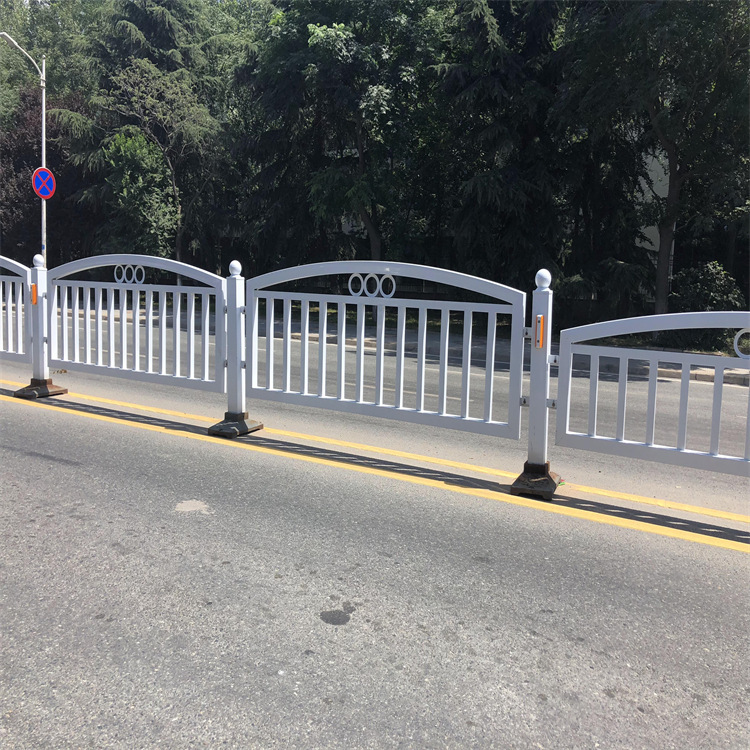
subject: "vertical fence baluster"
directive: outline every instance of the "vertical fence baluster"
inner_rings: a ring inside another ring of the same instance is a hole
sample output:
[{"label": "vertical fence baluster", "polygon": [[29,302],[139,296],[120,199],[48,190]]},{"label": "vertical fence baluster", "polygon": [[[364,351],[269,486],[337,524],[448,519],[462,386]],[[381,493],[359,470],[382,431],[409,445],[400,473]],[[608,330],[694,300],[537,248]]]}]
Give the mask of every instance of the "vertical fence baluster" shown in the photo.
[{"label": "vertical fence baluster", "polygon": [[618,399],[617,412],[616,437],[618,441],[624,440],[626,409],[628,372],[629,360],[626,355],[622,355],[619,359]]},{"label": "vertical fence baluster", "polygon": [[127,336],[127,323],[128,301],[128,293],[127,289],[121,287],[119,291],[120,332],[120,354],[121,368],[126,370],[127,366],[128,349]]},{"label": "vertical fence baluster", "polygon": [[182,292],[172,292],[173,308],[173,356],[174,368],[173,373],[175,377],[180,377],[181,373],[181,320],[182,298]]},{"label": "vertical fence baluster", "polygon": [[304,395],[308,394],[309,372],[308,352],[309,340],[309,300],[305,299],[301,301],[301,322],[300,353],[300,393]]},{"label": "vertical fence baluster", "polygon": [[396,365],[395,380],[395,408],[403,408],[404,382],[404,361],[405,345],[406,323],[406,308],[399,304],[397,315]]},{"label": "vertical fence baluster", "polygon": [[426,308],[420,308],[418,322],[418,345],[417,368],[416,407],[416,411],[424,411],[425,381],[426,336],[427,312]]},{"label": "vertical fence baluster", "polygon": [[250,346],[249,351],[246,352],[250,363],[249,371],[250,383],[250,388],[257,388],[258,384],[259,335],[259,330],[260,320],[259,316],[260,308],[260,299],[256,290],[252,290],[249,300],[246,303],[246,317],[247,329],[245,341],[249,338]]},{"label": "vertical fence baluster", "polygon": [[21,335],[19,330],[23,307],[22,296],[22,282],[9,281],[6,322],[7,320],[7,339],[9,351],[20,352]]},{"label": "vertical fence baluster", "polygon": [[326,393],[327,363],[327,320],[328,306],[326,301],[321,301],[319,305],[318,336],[319,334],[318,361],[318,397],[325,397]]},{"label": "vertical fence baluster", "polygon": [[283,304],[283,388],[285,392],[290,392],[291,386],[291,354],[292,322],[292,316],[291,299],[286,298]]},{"label": "vertical fence baluster", "polygon": [[269,390],[274,388],[275,354],[275,340],[274,336],[275,330],[275,299],[270,296],[266,298],[266,386]]},{"label": "vertical fence baluster", "polygon": [[114,368],[115,358],[115,316],[114,312],[115,306],[115,288],[109,287],[107,290],[107,330],[108,352],[108,367]]},{"label": "vertical fence baluster", "polygon": [[145,324],[146,328],[145,335],[145,370],[149,373],[153,373],[153,354],[154,338],[153,334],[154,312],[154,292],[151,288],[146,291],[146,315]]},{"label": "vertical fence baluster", "polygon": [[346,365],[345,361],[346,351],[346,303],[337,303],[337,395],[339,400],[345,400],[345,381]]},{"label": "vertical fence baluster", "polygon": [[212,295],[206,292],[201,292],[201,299],[201,380],[209,380],[209,347],[210,325],[210,300]]},{"label": "vertical fence baluster", "polygon": [[4,282],[5,292],[5,305],[6,307],[4,323],[5,329],[5,340],[10,351],[13,350],[12,326],[14,297],[14,284],[10,281]]},{"label": "vertical fence baluster", "polygon": [[23,323],[24,319],[24,285],[22,281],[17,281],[16,286],[15,301],[16,299],[15,310],[16,346],[15,351],[20,352],[24,351],[23,343],[24,337]]},{"label": "vertical fence baluster", "polygon": [[68,318],[68,285],[62,285],[61,319],[62,335],[62,358],[67,361],[69,357]]},{"label": "vertical fence baluster", "polygon": [[0,279],[0,349],[5,348],[5,331],[6,321],[10,313],[10,302],[8,292],[8,283]]},{"label": "vertical fence baluster", "polygon": [[101,287],[97,287],[95,291],[94,306],[96,359],[96,365],[103,366],[103,335],[102,324],[103,320],[102,303],[102,295],[103,291]]},{"label": "vertical fence baluster", "polygon": [[72,314],[73,351],[72,362],[80,362],[80,295],[81,289],[77,286],[71,286],[71,294],[73,295]]},{"label": "vertical fence baluster", "polygon": [[21,285],[21,308],[20,312],[21,320],[21,337],[20,341],[21,351],[25,353],[30,352],[30,348],[31,330],[30,326],[31,322],[31,316],[29,312],[29,307],[31,300],[30,289],[29,291],[22,280]]},{"label": "vertical fence baluster", "polygon": [[360,403],[363,401],[364,375],[364,348],[365,326],[365,317],[366,309],[364,303],[357,303],[357,332],[356,355],[356,381],[355,400]]},{"label": "vertical fence baluster", "polygon": [[50,317],[49,328],[49,355],[54,358],[59,358],[59,353],[58,349],[59,345],[58,334],[58,316],[57,312],[59,299],[58,284],[53,282],[51,291],[52,295],[52,299],[48,309]]},{"label": "vertical fence baluster", "polygon": [[159,291],[159,309],[158,313],[159,317],[159,373],[166,376],[167,348],[166,342],[167,332],[167,291]]},{"label": "vertical fence baluster", "polygon": [[[0,308],[4,306],[5,309],[4,313],[0,309],[0,342],[0,348],[7,347],[7,351],[14,351],[14,346],[12,333],[13,327],[12,323],[13,317],[14,295],[17,301],[17,294],[15,290],[15,284],[11,281],[0,281]],[[17,309],[18,304],[16,300],[15,304]]]},{"label": "vertical fence baluster", "polygon": [[14,331],[15,330],[14,317],[16,321],[19,317],[20,303],[19,289],[14,281],[6,281],[6,314],[5,318],[6,334],[6,340],[9,351],[19,351],[15,346]]},{"label": "vertical fence baluster", "polygon": [[188,368],[187,377],[191,379],[195,379],[195,301],[196,295],[194,291],[187,294],[188,307],[187,314],[187,323],[188,337],[187,348]]},{"label": "vertical fence baluster", "polygon": [[495,364],[497,316],[496,312],[488,312],[486,348],[485,357],[485,385],[484,408],[484,420],[488,422],[492,420],[494,392],[494,378]]},{"label": "vertical fence baluster", "polygon": [[93,290],[89,287],[84,287],[83,291],[84,295],[84,309],[83,313],[84,317],[84,338],[85,356],[84,360],[86,364],[91,364],[92,359],[91,356],[91,298]]},{"label": "vertical fence baluster", "polygon": [[9,281],[7,308],[7,333],[8,351],[21,352],[20,346],[21,336],[19,330],[19,325],[21,320],[22,306],[22,282]]},{"label": "vertical fence baluster", "polygon": [[721,412],[723,391],[724,371],[724,367],[718,364],[714,369],[714,380],[710,445],[710,455],[718,455],[719,449],[721,425]]},{"label": "vertical fence baluster", "polygon": [[22,318],[23,302],[23,287],[22,282],[9,281],[8,310],[7,308],[8,336],[7,338],[9,351],[20,352],[21,336],[20,326]]},{"label": "vertical fence baluster", "polygon": [[447,309],[442,309],[441,314],[440,349],[439,362],[439,396],[438,413],[442,415],[446,415],[447,405],[447,370],[449,354],[449,349],[450,311]]},{"label": "vertical fence baluster", "polygon": [[595,437],[597,428],[598,397],[599,381],[599,355],[590,355],[589,372],[589,395],[588,418],[588,434]]},{"label": "vertical fence baluster", "polygon": [[17,324],[20,317],[21,303],[20,290],[18,284],[14,281],[7,281],[6,323],[6,338],[8,351],[14,352],[19,351],[17,344],[19,339],[16,335]]},{"label": "vertical fence baluster", "polygon": [[133,345],[133,371],[141,371],[140,359],[141,361],[140,342],[140,321],[141,299],[141,291],[140,287],[135,287],[132,291],[132,323]]},{"label": "vertical fence baluster", "polygon": [[469,417],[470,403],[471,356],[472,338],[472,314],[470,310],[464,311],[463,326],[462,377],[461,415],[464,419]]},{"label": "vertical fence baluster", "polygon": [[378,305],[377,310],[376,350],[375,404],[382,406],[384,402],[384,361],[385,339],[385,318],[386,310],[385,305]]},{"label": "vertical fence baluster", "polygon": [[678,450],[684,450],[686,446],[687,436],[687,413],[691,368],[689,363],[683,361],[682,365],[679,414],[678,426],[677,445]]},{"label": "vertical fence baluster", "polygon": [[656,405],[658,374],[658,360],[651,360],[649,363],[649,376],[647,406],[645,443],[653,446],[655,438],[655,427]]}]

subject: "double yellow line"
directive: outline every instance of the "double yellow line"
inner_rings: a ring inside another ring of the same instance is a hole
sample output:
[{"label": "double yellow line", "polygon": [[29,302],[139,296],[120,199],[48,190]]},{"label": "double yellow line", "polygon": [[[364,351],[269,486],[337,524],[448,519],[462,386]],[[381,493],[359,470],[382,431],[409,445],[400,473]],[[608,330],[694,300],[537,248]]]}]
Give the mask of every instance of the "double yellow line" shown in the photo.
[{"label": "double yellow line", "polygon": [[[250,441],[225,439],[186,431],[180,426],[173,427],[148,424],[90,412],[68,411],[67,413],[99,421],[206,442],[225,447],[277,456],[395,480],[509,504],[574,518],[742,552],[750,553],[750,545],[744,543],[665,526],[525,498],[500,491],[457,486],[448,482],[330,459],[259,445]],[[439,459],[401,451],[272,428],[265,428],[264,433],[310,442],[346,448],[378,455],[384,455],[504,478],[515,478],[514,473],[443,459]],[[733,522],[750,523],[750,517],[740,514],[566,483],[566,488],[572,491],[706,516],[710,516]],[[81,394],[69,393],[70,398],[199,422],[212,423],[217,421],[204,416]],[[59,411],[60,407],[48,402],[21,400],[0,394],[0,401],[20,406]],[[0,380],[5,385],[22,387],[22,383]]]}]

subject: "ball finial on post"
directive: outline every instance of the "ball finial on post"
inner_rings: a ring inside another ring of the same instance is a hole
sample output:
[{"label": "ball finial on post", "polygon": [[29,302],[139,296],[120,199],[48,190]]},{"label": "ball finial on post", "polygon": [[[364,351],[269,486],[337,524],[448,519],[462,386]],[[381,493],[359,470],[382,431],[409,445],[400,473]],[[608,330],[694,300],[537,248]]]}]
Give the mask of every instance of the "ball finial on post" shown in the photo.
[{"label": "ball finial on post", "polygon": [[552,278],[550,272],[546,269],[540,269],[537,273],[535,279],[536,284],[538,289],[548,289],[550,286]]},{"label": "ball finial on post", "polygon": [[33,264],[35,268],[43,268],[45,265],[45,260],[42,254],[36,254],[33,258]]},{"label": "ball finial on post", "polygon": [[240,276],[242,271],[242,267],[239,261],[235,260],[230,263],[229,268],[230,274],[233,276]]}]

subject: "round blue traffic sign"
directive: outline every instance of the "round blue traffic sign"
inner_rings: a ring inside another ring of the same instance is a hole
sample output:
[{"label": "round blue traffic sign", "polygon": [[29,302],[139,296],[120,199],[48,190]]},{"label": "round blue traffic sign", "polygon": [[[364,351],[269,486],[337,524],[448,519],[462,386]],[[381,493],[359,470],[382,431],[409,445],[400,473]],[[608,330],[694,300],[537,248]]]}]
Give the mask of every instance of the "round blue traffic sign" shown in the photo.
[{"label": "round blue traffic sign", "polygon": [[51,198],[55,192],[56,184],[55,179],[51,171],[45,167],[40,167],[33,173],[32,180],[33,189],[38,196],[45,200]]}]

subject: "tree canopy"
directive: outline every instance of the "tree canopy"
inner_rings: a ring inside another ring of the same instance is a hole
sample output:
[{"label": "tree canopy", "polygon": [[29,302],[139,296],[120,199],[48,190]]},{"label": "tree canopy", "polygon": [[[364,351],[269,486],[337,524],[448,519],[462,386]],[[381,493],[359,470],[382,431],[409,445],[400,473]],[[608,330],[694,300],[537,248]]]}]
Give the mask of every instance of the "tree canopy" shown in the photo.
[{"label": "tree canopy", "polygon": [[[48,164],[57,176],[58,192],[48,206],[49,263],[110,251],[162,254],[224,273],[236,257],[249,275],[312,260],[359,258],[403,260],[453,268],[528,289],[539,266],[552,269],[564,323],[667,309],[686,297],[678,287],[718,263],[748,299],[749,274],[748,4],[740,0],[127,0],[6,0],[0,8],[0,26],[37,60],[47,55]],[[28,182],[40,159],[39,79],[19,51],[0,45],[0,253],[28,263],[38,248],[38,205]]]}]

